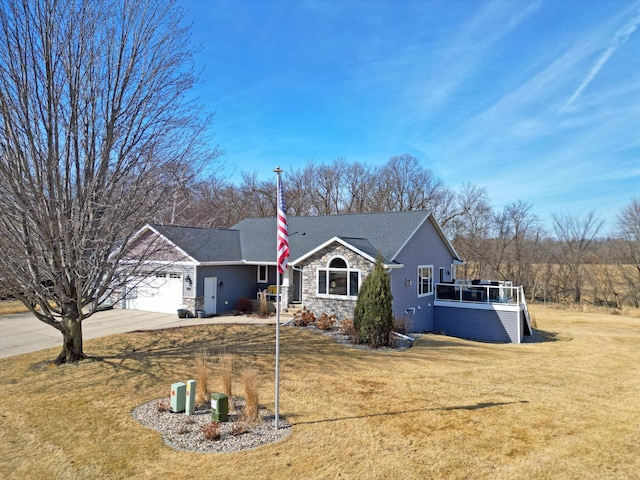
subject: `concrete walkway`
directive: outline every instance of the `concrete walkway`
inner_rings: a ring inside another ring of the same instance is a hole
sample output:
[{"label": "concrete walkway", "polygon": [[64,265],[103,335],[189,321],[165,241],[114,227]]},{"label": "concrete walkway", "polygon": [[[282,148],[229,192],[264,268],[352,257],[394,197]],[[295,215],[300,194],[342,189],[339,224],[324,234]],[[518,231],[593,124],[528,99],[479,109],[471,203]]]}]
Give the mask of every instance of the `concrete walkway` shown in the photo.
[{"label": "concrete walkway", "polygon": [[[275,315],[266,319],[248,316],[218,316],[200,319],[196,318],[179,319],[176,314],[167,314],[130,310],[114,309],[96,313],[87,319],[83,321],[83,339],[86,340],[114,334],[131,332],[138,330],[152,330],[195,325],[212,324],[275,324]],[[54,347],[62,347],[62,334],[54,328],[39,321],[31,313],[0,315],[0,358],[4,358]],[[281,314],[281,322],[288,320],[292,316]]]}]

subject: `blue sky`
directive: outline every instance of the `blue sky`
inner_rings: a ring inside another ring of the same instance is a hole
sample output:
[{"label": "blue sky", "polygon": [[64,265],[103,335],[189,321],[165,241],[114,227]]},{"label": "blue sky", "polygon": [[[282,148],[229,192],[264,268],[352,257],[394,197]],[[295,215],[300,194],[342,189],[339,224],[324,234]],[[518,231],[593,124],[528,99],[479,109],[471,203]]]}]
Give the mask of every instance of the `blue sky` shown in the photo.
[{"label": "blue sky", "polygon": [[532,205],[535,213],[549,226],[551,212],[583,215],[594,209],[611,227],[619,209],[640,193],[640,1],[606,0],[487,1],[473,0],[412,1],[242,0],[179,0],[192,24],[192,41],[203,45],[195,60],[203,72],[196,92],[203,104],[216,112],[212,138],[224,151],[225,173],[254,172],[267,179],[278,164],[285,170],[299,167],[311,160],[323,164],[339,157],[368,164],[382,164],[395,155],[410,153],[452,189],[470,183],[485,187],[496,209],[520,199]]}]

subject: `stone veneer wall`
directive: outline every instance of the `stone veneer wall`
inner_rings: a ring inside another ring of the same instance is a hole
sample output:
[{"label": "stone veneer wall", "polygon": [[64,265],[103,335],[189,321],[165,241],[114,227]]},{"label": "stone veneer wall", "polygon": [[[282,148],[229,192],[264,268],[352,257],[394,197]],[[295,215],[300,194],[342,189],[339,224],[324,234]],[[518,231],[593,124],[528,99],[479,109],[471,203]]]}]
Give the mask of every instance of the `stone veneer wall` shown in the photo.
[{"label": "stone veneer wall", "polygon": [[188,311],[195,316],[197,310],[204,310],[204,297],[199,297],[191,298],[183,297],[183,303]]},{"label": "stone veneer wall", "polygon": [[326,298],[317,296],[317,268],[326,268],[328,261],[337,255],[346,259],[350,269],[361,270],[360,287],[368,275],[372,272],[374,267],[373,263],[340,244],[334,244],[318,252],[307,259],[303,267],[302,294],[304,306],[318,317],[324,313],[331,315],[336,315],[337,320],[342,320],[346,318],[352,319],[356,303],[356,299],[340,298]]}]

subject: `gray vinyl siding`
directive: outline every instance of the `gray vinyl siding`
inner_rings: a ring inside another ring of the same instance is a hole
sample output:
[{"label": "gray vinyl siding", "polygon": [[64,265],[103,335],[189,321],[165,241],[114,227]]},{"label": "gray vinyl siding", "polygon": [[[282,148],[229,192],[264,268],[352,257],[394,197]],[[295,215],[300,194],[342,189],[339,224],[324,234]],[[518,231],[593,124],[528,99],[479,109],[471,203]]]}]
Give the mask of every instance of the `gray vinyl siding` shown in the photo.
[{"label": "gray vinyl siding", "polygon": [[[433,265],[433,272],[434,288],[439,279],[439,268],[443,267],[445,271],[445,280],[451,280],[450,273],[453,257],[431,222],[427,219],[415,233],[396,257],[396,262],[403,264],[404,268],[391,270],[391,284],[394,301],[394,317],[405,318],[409,323],[409,331],[414,332],[432,331],[434,327],[434,294],[418,297],[418,286],[417,277],[419,265]],[[415,313],[405,313],[407,309],[415,309]],[[411,279],[411,284],[407,285],[406,279]]]},{"label": "gray vinyl siding", "polygon": [[250,299],[255,299],[258,291],[257,274],[257,266],[211,266],[198,268],[198,275],[196,288],[198,297],[204,297],[204,277],[217,277],[218,282],[222,281],[223,285],[217,287],[216,306],[216,311],[219,313],[227,312],[236,309],[239,299],[243,297]]},{"label": "gray vinyl siding", "polygon": [[446,307],[436,306],[435,311],[434,332],[456,337],[481,341],[504,343],[520,343],[521,339],[518,335],[518,311],[505,311],[457,307]]}]

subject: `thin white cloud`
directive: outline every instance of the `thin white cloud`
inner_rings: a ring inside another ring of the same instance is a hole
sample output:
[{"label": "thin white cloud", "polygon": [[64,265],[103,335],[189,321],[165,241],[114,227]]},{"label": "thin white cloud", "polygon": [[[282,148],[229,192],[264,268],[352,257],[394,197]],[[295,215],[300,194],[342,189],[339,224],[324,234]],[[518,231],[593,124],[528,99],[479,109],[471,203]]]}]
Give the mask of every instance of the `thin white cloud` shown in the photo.
[{"label": "thin white cloud", "polygon": [[580,96],[583,92],[594,79],[605,65],[610,58],[621,46],[625,44],[640,25],[640,9],[638,12],[630,21],[617,31],[607,49],[594,64],[586,77],[570,98],[564,105],[560,111],[561,113],[567,110]]},{"label": "thin white cloud", "polygon": [[[452,33],[443,46],[437,68],[431,65],[427,76],[422,71],[417,79],[416,91],[411,93],[411,98],[422,98],[422,102],[416,104],[421,112],[428,111],[434,111],[446,105],[460,87],[474,75],[479,65],[486,61],[486,54],[494,49],[497,44],[540,9],[541,1],[535,1],[522,8],[522,3],[507,3],[496,0],[484,5],[480,12],[468,22],[460,25],[458,31]],[[429,77],[430,81],[424,82],[425,77]]]}]

